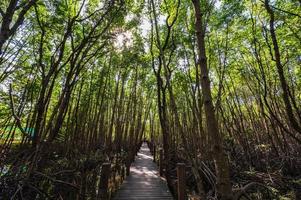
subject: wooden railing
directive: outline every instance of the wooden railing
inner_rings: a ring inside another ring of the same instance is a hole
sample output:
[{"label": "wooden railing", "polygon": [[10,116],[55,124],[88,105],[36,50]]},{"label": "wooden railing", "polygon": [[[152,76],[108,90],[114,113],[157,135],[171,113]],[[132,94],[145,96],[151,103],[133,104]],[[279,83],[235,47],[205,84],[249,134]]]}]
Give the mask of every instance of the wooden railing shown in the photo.
[{"label": "wooden railing", "polygon": [[111,173],[111,164],[109,163],[104,163],[102,166],[100,181],[99,186],[97,199],[100,200],[105,199],[103,200],[109,199],[109,180]]},{"label": "wooden railing", "polygon": [[[111,193],[115,191],[123,181],[128,174],[129,176],[130,168],[130,163],[135,160],[128,160],[124,163],[120,163],[120,169],[116,170],[112,170],[114,167],[114,165],[107,163],[103,163],[102,167],[99,187],[98,191],[97,200],[107,200],[111,198]],[[177,200],[187,200],[189,196],[189,200],[197,200],[201,199],[197,196],[191,196],[186,193],[186,167],[185,163],[177,163],[176,170],[177,168],[177,179],[175,182],[175,188],[174,186],[176,192]],[[153,156],[153,161],[158,164],[159,172],[160,176],[164,177],[164,170],[165,164],[164,157],[164,153],[162,148],[155,144],[150,142],[147,142],[151,152]],[[115,179],[116,173],[118,173],[121,177],[120,183],[113,183],[115,186],[113,190],[110,186],[110,182],[114,182],[115,181],[110,179]],[[141,142],[135,149],[134,155],[136,155],[140,148],[142,144]]]},{"label": "wooden railing", "polygon": [[177,192],[178,200],[183,200],[187,199],[186,190],[186,174],[185,167],[186,169],[185,163],[177,163]]},{"label": "wooden railing", "polygon": [[[188,196],[186,192],[186,167],[185,163],[177,163],[177,179],[175,182],[175,188],[177,199],[178,200],[184,200],[188,199]],[[155,143],[148,142],[148,145],[150,149],[153,156],[153,161],[157,163],[159,168],[159,172],[160,176],[164,176],[164,169],[165,165],[164,154],[163,148],[158,147]],[[159,158],[156,157],[160,156],[159,157]]]},{"label": "wooden railing", "polygon": [[[120,160],[116,161],[116,163],[103,163],[101,168],[100,181],[98,187],[97,200],[107,200],[111,199],[112,193],[116,192],[116,191],[122,183],[124,181],[125,177],[129,175],[130,173],[130,166],[133,161],[134,163],[134,160],[135,156],[128,156],[128,157],[124,162],[120,162]],[[140,148],[142,144],[142,142],[138,144],[134,150],[133,154],[136,155]]]}]

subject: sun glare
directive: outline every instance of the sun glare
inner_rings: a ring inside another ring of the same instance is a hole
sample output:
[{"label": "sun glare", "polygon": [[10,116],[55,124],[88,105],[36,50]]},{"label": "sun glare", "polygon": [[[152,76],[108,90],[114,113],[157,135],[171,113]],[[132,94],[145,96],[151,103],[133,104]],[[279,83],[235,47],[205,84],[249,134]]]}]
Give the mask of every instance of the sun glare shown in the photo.
[{"label": "sun glare", "polygon": [[121,32],[117,33],[115,37],[114,44],[115,48],[119,49],[120,50],[124,48],[128,48],[132,46],[133,44],[133,36],[131,31],[124,31],[126,32]]}]

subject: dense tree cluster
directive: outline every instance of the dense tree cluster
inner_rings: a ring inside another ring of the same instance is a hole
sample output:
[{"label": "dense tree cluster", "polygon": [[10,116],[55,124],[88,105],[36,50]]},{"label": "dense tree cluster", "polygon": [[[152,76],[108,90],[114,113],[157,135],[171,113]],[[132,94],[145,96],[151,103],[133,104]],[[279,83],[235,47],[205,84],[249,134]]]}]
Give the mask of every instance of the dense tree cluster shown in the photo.
[{"label": "dense tree cluster", "polygon": [[296,199],[300,196],[301,148],[301,0],[90,0],[2,0],[0,8],[0,199],[99,199],[98,193],[100,166],[105,162],[113,163],[115,174],[111,185],[112,191],[118,187],[124,168],[128,169],[142,140],[147,139],[150,144],[164,149],[165,176],[171,188],[174,183],[176,163],[180,161],[188,164],[187,173],[192,178],[187,181],[189,192],[198,195],[203,199]]}]

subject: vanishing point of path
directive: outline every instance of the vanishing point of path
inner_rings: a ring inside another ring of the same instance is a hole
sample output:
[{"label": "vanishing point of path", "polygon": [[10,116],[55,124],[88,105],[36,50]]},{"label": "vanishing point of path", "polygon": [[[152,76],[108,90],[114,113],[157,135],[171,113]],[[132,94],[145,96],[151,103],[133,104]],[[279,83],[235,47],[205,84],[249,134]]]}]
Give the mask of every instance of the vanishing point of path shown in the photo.
[{"label": "vanishing point of path", "polygon": [[141,148],[134,162],[131,167],[131,171],[129,176],[125,180],[121,187],[117,192],[113,199],[116,200],[174,200],[165,182],[160,178],[158,170],[156,164],[153,162],[151,154],[148,147],[146,143],[143,143]]}]

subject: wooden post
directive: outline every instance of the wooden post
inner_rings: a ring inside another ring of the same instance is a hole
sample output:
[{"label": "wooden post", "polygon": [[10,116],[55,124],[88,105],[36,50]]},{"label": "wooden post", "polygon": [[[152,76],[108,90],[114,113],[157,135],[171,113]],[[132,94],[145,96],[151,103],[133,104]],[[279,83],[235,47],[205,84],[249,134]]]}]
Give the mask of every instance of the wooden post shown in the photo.
[{"label": "wooden post", "polygon": [[186,198],[186,185],[185,168],[185,164],[183,163],[177,163],[177,176],[178,180],[177,182],[178,200],[185,200]]},{"label": "wooden post", "polygon": [[159,170],[160,176],[163,176],[163,172],[164,162],[163,154],[163,150],[164,149],[160,148],[159,161]]},{"label": "wooden post", "polygon": [[125,171],[125,167],[126,168],[124,164],[122,164],[121,171],[122,182],[125,178],[125,173],[126,175]]},{"label": "wooden post", "polygon": [[102,167],[100,180],[98,192],[98,196],[97,199],[100,200],[108,200],[109,198],[108,187],[109,181],[111,170],[111,164],[109,163],[103,163]]},{"label": "wooden post", "polygon": [[153,148],[153,162],[156,162],[156,145],[154,143]]},{"label": "wooden post", "polygon": [[130,174],[130,170],[131,162],[129,157],[128,160],[126,162],[126,176],[129,176]]}]

